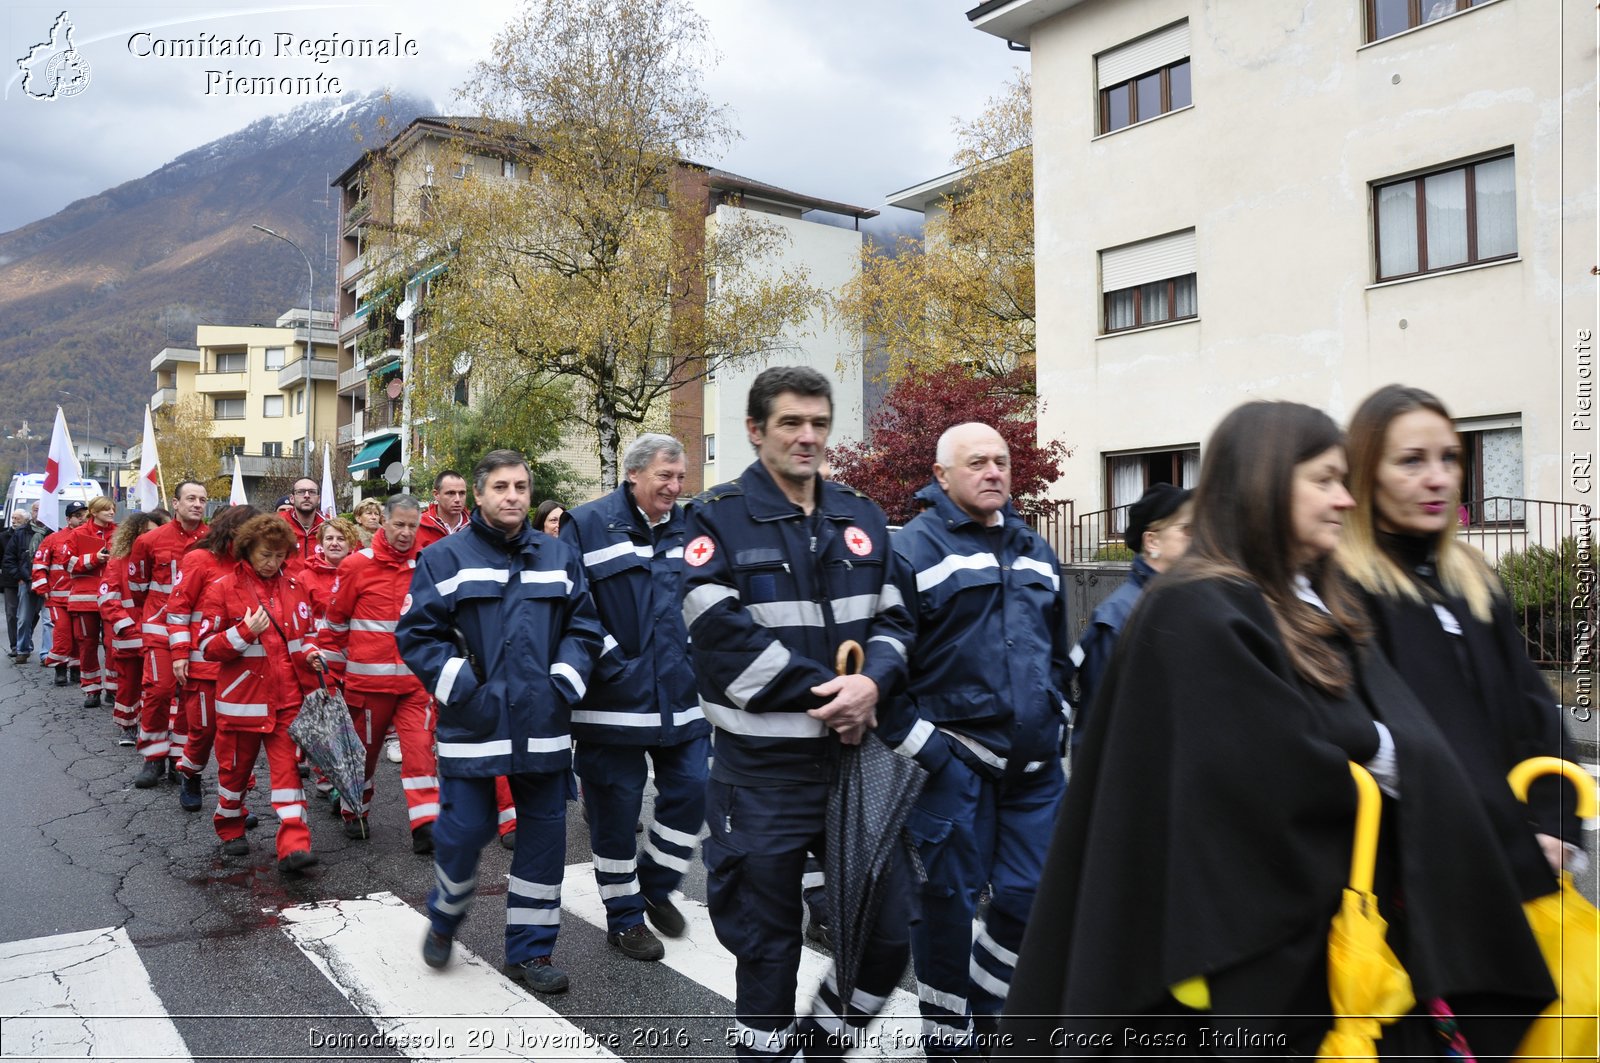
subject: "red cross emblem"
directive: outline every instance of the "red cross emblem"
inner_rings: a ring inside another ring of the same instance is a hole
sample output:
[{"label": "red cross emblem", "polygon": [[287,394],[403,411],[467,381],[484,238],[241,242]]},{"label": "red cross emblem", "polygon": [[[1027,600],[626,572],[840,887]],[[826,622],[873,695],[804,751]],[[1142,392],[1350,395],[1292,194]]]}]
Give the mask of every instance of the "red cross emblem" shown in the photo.
[{"label": "red cross emblem", "polygon": [[861,528],[854,526],[849,526],[844,533],[844,540],[849,550],[857,556],[866,556],[872,552],[873,546],[870,538]]},{"label": "red cross emblem", "polygon": [[702,535],[693,540],[685,549],[685,557],[686,563],[693,567],[699,567],[707,563],[714,556],[716,548],[715,543],[709,536]]}]

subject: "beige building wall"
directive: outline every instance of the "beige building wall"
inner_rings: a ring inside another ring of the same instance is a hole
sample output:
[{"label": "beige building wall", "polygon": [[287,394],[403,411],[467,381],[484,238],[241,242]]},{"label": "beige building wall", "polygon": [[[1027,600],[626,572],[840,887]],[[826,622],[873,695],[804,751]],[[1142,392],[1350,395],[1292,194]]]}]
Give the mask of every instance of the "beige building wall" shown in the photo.
[{"label": "beige building wall", "polygon": [[[1520,495],[1560,500],[1567,486],[1561,432],[1573,382],[1572,344],[1579,328],[1595,328],[1595,44],[1592,6],[1572,0],[1492,0],[1384,40],[1367,43],[1361,0],[1201,2],[1197,0],[1018,0],[975,15],[975,26],[1030,45],[1035,107],[1039,392],[1047,401],[1038,432],[1077,448],[1055,493],[1076,500],[1079,514],[1107,505],[1106,453],[1199,445],[1227,410],[1248,399],[1291,399],[1320,406],[1342,421],[1373,388],[1399,381],[1436,391],[1464,424],[1521,428]],[[1373,184],[1501,152],[1514,152],[1517,254],[1509,260],[1376,283]],[[1198,313],[1190,320],[1105,335],[1099,252],[1138,240],[1193,229]],[[1193,105],[1104,135],[1097,131],[1096,56],[1181,20],[1189,21]]]}]

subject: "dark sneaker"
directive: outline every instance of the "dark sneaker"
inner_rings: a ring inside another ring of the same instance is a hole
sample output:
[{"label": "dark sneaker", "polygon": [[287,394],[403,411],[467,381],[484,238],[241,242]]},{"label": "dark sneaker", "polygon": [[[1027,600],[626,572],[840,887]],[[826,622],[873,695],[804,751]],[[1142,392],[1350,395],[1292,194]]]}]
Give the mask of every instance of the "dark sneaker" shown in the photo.
[{"label": "dark sneaker", "polygon": [[414,854],[425,854],[434,852],[433,829],[433,824],[430,822],[421,824],[412,830],[412,848]]},{"label": "dark sneaker", "polygon": [[279,872],[292,873],[298,873],[309,867],[319,863],[319,859],[308,850],[296,850],[291,852],[278,861],[277,865]]},{"label": "dark sneaker", "polygon": [[686,920],[669,897],[656,902],[644,897],[645,916],[658,933],[669,938],[680,938],[686,931]]},{"label": "dark sneaker", "polygon": [[55,671],[54,685],[58,687],[64,687],[68,685],[69,679],[67,666],[63,665],[57,665]]},{"label": "dark sneaker", "polygon": [[68,674],[68,678],[71,683],[81,685],[81,669],[77,666],[69,666]]},{"label": "dark sneaker", "polygon": [[831,931],[826,922],[813,911],[810,916],[805,933],[807,940],[820,944],[827,948],[832,949]]},{"label": "dark sneaker", "polygon": [[514,830],[499,835],[499,842],[503,849],[514,851],[516,846],[516,831]]},{"label": "dark sneaker", "polygon": [[136,746],[136,727],[132,726],[120,727],[120,736],[117,743],[121,747],[132,747]]},{"label": "dark sneaker", "polygon": [[202,786],[200,776],[196,775],[183,775],[180,779],[180,788],[178,798],[180,806],[185,812],[197,812],[201,810],[202,804]]},{"label": "dark sneaker", "polygon": [[566,992],[569,986],[569,979],[565,972],[554,966],[549,956],[540,956],[520,964],[507,965],[504,970],[509,977],[524,984],[530,989],[538,993],[551,994]]},{"label": "dark sneaker", "polygon": [[146,759],[133,780],[133,786],[142,789],[154,787],[162,779],[164,772],[164,766],[163,761],[156,759]]},{"label": "dark sneaker", "polygon": [[430,928],[426,933],[422,948],[422,954],[424,961],[428,966],[436,969],[444,967],[450,958],[453,946],[453,939],[437,932]]},{"label": "dark sneaker", "polygon": [[83,707],[87,709],[94,708],[99,708],[101,705],[101,695],[99,691],[95,691],[88,694],[85,698]]},{"label": "dark sneaker", "polygon": [[247,855],[251,849],[246,838],[240,837],[222,842],[221,850],[224,855],[233,856]]},{"label": "dark sneaker", "polygon": [[253,813],[247,811],[243,817],[246,830],[252,830],[258,827],[259,823],[258,817]]},{"label": "dark sneaker", "polygon": [[354,840],[369,840],[368,825],[366,817],[349,818],[344,821],[343,830],[345,837]]},{"label": "dark sneaker", "polygon": [[660,960],[664,955],[664,947],[661,941],[641,922],[619,933],[608,934],[607,939],[608,943],[630,958],[646,962]]}]

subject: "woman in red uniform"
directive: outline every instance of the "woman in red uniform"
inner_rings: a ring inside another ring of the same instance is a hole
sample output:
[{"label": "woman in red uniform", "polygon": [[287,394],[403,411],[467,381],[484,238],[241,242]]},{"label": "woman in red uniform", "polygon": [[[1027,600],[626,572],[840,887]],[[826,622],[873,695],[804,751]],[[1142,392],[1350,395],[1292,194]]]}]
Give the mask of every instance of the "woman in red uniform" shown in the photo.
[{"label": "woman in red uniform", "polygon": [[87,517],[68,540],[67,571],[70,582],[67,603],[72,632],[73,656],[79,660],[81,688],[85,696],[84,708],[100,707],[103,676],[101,658],[101,628],[99,608],[99,594],[102,576],[115,529],[115,505],[108,497],[100,496],[88,502]]},{"label": "woman in red uniform", "polygon": [[216,702],[217,718],[218,801],[214,822],[225,855],[248,854],[242,799],[257,753],[266,748],[273,806],[280,822],[276,845],[278,870],[295,873],[318,862],[311,850],[304,795],[288,727],[298,713],[304,691],[316,684],[311,668],[321,666],[320,656],[310,639],[312,628],[311,604],[303,588],[284,571],[284,561],[298,545],[287,523],[275,516],[261,515],[245,523],[233,539],[237,560],[230,574],[210,586],[202,595],[200,645],[203,658],[219,663]]},{"label": "woman in red uniform", "polygon": [[132,513],[118,528],[111,541],[109,557],[100,586],[99,609],[102,623],[109,633],[110,655],[115,664],[116,678],[113,697],[113,719],[120,731],[119,745],[129,747],[135,746],[142,677],[142,641],[137,608],[128,591],[129,557],[135,540],[145,532],[165,524],[170,519],[165,510],[151,513]]}]

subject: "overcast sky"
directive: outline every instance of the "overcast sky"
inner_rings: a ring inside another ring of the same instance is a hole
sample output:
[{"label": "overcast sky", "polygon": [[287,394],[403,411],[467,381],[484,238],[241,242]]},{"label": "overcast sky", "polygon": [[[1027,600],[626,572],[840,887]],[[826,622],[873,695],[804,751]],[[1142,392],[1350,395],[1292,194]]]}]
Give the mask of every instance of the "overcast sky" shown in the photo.
[{"label": "overcast sky", "polygon": [[[148,173],[177,155],[312,97],[227,95],[208,70],[251,76],[336,76],[346,94],[396,87],[433,100],[442,112],[460,111],[455,94],[519,0],[361,0],[330,4],[139,2],[6,0],[0,13],[3,95],[0,99],[0,233],[48,216],[71,202]],[[878,208],[886,195],[949,171],[953,120],[973,118],[1028,57],[969,27],[963,13],[974,0],[692,0],[706,19],[720,59],[706,86],[711,97],[730,106],[742,138],[718,163],[734,172],[817,196]],[[89,66],[89,85],[76,95],[41,101],[25,93],[17,61],[46,39],[64,4],[74,26],[72,41]],[[300,39],[405,37],[416,40],[416,55],[394,59],[335,59],[325,64],[300,56],[274,57],[281,33]],[[156,56],[153,42],[202,38],[259,41],[262,56]]]}]

